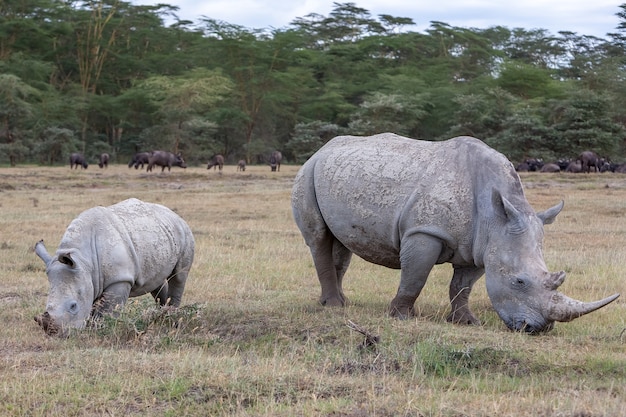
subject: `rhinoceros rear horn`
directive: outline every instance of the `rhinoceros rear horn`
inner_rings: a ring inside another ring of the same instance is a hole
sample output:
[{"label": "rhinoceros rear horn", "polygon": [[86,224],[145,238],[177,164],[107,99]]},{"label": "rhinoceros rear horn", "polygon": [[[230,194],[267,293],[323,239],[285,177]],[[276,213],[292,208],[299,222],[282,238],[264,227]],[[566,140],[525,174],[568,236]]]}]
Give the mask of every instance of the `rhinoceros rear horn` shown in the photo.
[{"label": "rhinoceros rear horn", "polygon": [[549,308],[549,319],[554,321],[567,322],[603,307],[612,302],[621,295],[618,293],[601,300],[592,302],[582,302],[568,297],[560,293],[556,293],[552,298],[550,307]]},{"label": "rhinoceros rear horn", "polygon": [[551,273],[545,284],[546,288],[549,290],[555,290],[560,286],[561,286],[565,279],[566,275],[564,271],[560,271],[560,272]]}]

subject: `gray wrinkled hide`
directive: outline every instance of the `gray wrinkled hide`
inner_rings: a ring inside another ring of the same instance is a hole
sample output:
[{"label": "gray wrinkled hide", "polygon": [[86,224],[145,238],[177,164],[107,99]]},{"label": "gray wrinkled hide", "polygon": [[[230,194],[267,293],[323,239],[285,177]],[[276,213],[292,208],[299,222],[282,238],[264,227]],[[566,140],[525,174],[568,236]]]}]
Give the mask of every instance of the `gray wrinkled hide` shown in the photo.
[{"label": "gray wrinkled hide", "polygon": [[185,221],[171,210],[161,205],[143,202],[132,198],[108,207],[95,207],[85,211],[70,223],[54,256],[48,255],[41,241],[36,247],[37,254],[46,262],[50,288],[46,311],[49,319],[58,328],[81,327],[89,316],[93,306],[95,315],[109,312],[119,305],[123,305],[128,298],[150,293],[163,305],[168,304],[175,306],[180,304],[186,280],[193,261],[195,243],[191,230]]},{"label": "gray wrinkled hide", "polygon": [[401,268],[400,286],[391,306],[392,314],[403,317],[414,313],[413,305],[434,265],[446,262],[453,264],[454,272],[450,286],[451,313],[448,320],[459,323],[479,324],[467,304],[472,285],[486,272],[488,293],[497,312],[510,328],[532,332],[551,329],[553,320],[548,313],[551,296],[564,278],[563,273],[549,274],[542,256],[543,224],[552,222],[562,207],[562,203],[542,213],[535,213],[526,199],[519,177],[506,157],[474,138],[460,137],[441,142],[418,141],[386,133],[369,137],[342,136],[332,139],[305,163],[296,177],[292,195],[292,203],[294,218],[312,254],[322,289],[321,303],[327,305],[344,305],[346,300],[342,290],[342,279],[353,253],[370,262],[392,268]]}]

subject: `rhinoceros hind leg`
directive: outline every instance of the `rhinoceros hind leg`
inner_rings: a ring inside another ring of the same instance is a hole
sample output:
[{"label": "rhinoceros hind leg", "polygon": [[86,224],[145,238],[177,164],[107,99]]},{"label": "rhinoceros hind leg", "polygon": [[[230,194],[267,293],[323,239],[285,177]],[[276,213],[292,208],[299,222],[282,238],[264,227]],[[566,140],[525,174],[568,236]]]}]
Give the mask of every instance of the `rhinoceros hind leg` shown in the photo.
[{"label": "rhinoceros hind leg", "polygon": [[346,305],[346,298],[343,293],[342,286],[342,279],[350,263],[352,253],[329,233],[326,233],[324,238],[318,240],[315,244],[311,246],[311,250],[316,270],[321,287],[321,292],[320,303],[325,306],[336,307],[341,307]]},{"label": "rhinoceros hind leg", "polygon": [[152,291],[151,290],[151,294],[157,303],[162,306],[165,306],[169,301],[168,282],[166,281],[163,285]]},{"label": "rhinoceros hind leg", "polygon": [[484,273],[484,269],[476,267],[455,267],[453,276],[450,283],[449,292],[451,307],[451,313],[447,316],[447,321],[457,324],[480,325],[480,321],[472,313],[469,308],[469,298],[473,285]]},{"label": "rhinoceros hind leg", "polygon": [[352,254],[342,243],[335,239],[333,243],[333,258],[337,279],[337,286],[339,291],[339,295],[344,307],[348,302],[348,301],[343,292],[342,285],[343,278],[350,264],[351,260]]},{"label": "rhinoceros hind leg", "polygon": [[184,292],[185,286],[193,260],[193,247],[182,256],[182,260],[178,262],[170,276],[161,288],[161,294],[155,295],[155,291],[151,292],[155,299],[162,305],[167,305],[175,307],[179,307],[182,301],[182,297]]}]

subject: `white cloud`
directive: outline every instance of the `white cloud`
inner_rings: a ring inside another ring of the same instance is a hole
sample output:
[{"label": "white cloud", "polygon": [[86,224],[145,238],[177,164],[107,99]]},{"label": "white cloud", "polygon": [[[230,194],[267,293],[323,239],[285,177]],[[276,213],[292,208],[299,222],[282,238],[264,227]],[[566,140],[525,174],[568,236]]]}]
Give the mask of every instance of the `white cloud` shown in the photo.
[{"label": "white cloud", "polygon": [[[373,17],[383,14],[412,18],[417,25],[413,30],[422,31],[429,27],[431,21],[441,21],[453,26],[479,28],[486,28],[499,25],[511,28],[546,29],[555,35],[558,31],[571,31],[583,35],[603,36],[607,33],[614,32],[620,21],[616,14],[619,10],[619,2],[604,0],[528,0],[524,2],[493,0],[466,0],[461,2],[449,0],[421,1],[409,2],[405,0],[364,0],[354,2],[356,6],[368,10]],[[284,28],[295,19],[313,13],[327,15],[333,10],[333,1],[318,1],[308,0],[296,1],[274,0],[210,0],[206,1],[184,0],[165,1],[165,3],[180,6],[179,17],[194,21],[203,16],[250,28]],[[134,0],[134,4],[158,4],[157,0]]]}]

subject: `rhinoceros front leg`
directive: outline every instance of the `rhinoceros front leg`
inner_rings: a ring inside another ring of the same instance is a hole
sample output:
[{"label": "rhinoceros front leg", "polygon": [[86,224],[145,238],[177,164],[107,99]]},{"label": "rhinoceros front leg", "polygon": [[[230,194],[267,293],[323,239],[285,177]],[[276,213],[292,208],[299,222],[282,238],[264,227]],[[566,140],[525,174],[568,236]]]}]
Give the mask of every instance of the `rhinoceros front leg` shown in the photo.
[{"label": "rhinoceros front leg", "polygon": [[118,308],[124,306],[127,301],[128,300],[131,288],[131,284],[127,282],[119,282],[110,285],[104,289],[102,294],[94,303],[92,313],[92,317],[99,317],[113,312]]},{"label": "rhinoceros front leg", "polygon": [[405,319],[415,314],[414,308],[414,304],[422,289],[432,268],[436,263],[444,246],[438,238],[425,234],[414,234],[410,236],[402,239],[400,252],[401,272],[401,277],[398,291],[390,306],[390,314],[395,317]]},{"label": "rhinoceros front leg", "polygon": [[352,253],[329,233],[322,239],[319,239],[315,244],[311,245],[311,251],[319,281],[321,286],[321,291],[320,304],[327,306],[345,306],[346,300],[342,288],[342,279],[350,263]]},{"label": "rhinoceros front leg", "polygon": [[453,276],[450,283],[449,292],[451,307],[451,313],[447,316],[447,321],[457,324],[463,324],[480,325],[480,321],[473,315],[469,308],[468,301],[473,285],[484,273],[484,269],[477,267],[455,267]]}]

